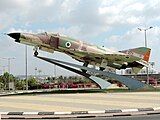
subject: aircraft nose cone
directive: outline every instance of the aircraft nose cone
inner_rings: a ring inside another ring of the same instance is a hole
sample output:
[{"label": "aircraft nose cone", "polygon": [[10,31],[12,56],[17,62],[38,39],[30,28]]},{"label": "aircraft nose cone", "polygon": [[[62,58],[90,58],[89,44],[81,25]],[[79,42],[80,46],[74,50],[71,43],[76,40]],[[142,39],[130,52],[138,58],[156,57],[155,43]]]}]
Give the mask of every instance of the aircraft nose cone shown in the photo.
[{"label": "aircraft nose cone", "polygon": [[20,42],[19,38],[20,40],[20,33],[8,33],[10,34],[6,34],[9,36],[10,36],[10,37],[15,39],[15,42]]}]

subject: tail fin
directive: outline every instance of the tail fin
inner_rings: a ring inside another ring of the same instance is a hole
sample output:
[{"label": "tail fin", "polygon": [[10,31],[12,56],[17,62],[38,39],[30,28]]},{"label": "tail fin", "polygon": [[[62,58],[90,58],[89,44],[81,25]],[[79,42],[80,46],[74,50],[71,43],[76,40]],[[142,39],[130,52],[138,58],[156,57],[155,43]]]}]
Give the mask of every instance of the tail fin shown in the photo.
[{"label": "tail fin", "polygon": [[141,59],[147,62],[149,61],[151,49],[146,47],[138,47],[140,48],[136,48],[122,51],[121,52],[128,54],[130,54],[136,57],[143,58]]},{"label": "tail fin", "polygon": [[132,55],[136,57],[138,57],[142,59],[138,61],[136,61],[139,65],[137,67],[133,67],[132,70],[136,75],[144,66],[148,66],[148,63],[150,56],[151,49],[150,48],[142,47],[138,47],[140,48],[136,48],[122,51],[121,52]]}]

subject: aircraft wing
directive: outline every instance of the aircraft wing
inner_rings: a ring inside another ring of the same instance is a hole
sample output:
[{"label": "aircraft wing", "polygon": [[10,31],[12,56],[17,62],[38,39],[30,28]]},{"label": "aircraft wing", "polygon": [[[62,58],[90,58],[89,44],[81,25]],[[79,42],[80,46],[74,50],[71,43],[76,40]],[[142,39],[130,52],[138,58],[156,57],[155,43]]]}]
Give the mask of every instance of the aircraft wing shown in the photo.
[{"label": "aircraft wing", "polygon": [[86,62],[85,61],[89,62],[89,64],[96,64],[100,66],[104,66],[105,69],[105,66],[109,66],[114,68],[117,69],[121,69],[132,68],[133,72],[136,74],[145,66],[146,66],[147,61],[146,63],[142,58],[138,57],[123,53],[111,54],[96,53],[84,51],[69,50],[68,52],[73,58],[82,62]]},{"label": "aircraft wing", "polygon": [[87,59],[87,58],[95,60],[97,60],[102,59],[100,60],[105,59],[107,61],[117,62],[119,63],[123,62],[121,63],[126,62],[130,62],[139,61],[141,58],[133,56],[129,56],[129,55],[122,53],[124,54],[110,54],[96,53],[89,52],[85,51],[80,51],[74,50],[72,51],[70,50],[68,51],[77,56],[80,56]]}]

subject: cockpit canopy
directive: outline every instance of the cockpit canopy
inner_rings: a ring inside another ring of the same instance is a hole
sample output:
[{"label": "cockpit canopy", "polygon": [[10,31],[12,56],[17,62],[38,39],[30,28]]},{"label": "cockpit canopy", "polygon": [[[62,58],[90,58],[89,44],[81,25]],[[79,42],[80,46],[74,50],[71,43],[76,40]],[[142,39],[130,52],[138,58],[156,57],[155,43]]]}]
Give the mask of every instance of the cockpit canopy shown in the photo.
[{"label": "cockpit canopy", "polygon": [[[58,33],[49,33],[50,35],[55,36],[60,36],[60,34]],[[38,33],[38,35],[46,35],[47,37],[48,33],[46,32],[42,33]]]}]

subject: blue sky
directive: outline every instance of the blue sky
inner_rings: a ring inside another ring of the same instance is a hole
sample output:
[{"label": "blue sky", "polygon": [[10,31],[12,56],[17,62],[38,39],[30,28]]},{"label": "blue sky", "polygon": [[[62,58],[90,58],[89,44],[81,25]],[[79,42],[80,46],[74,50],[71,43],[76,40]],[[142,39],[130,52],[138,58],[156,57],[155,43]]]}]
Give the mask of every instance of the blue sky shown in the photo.
[{"label": "blue sky", "polygon": [[[11,39],[3,34],[4,33],[20,31],[23,32],[44,32],[44,31],[64,34],[70,36],[74,38],[79,39],[98,45],[107,47],[116,50],[120,50],[142,46],[144,46],[144,33],[137,30],[138,26],[142,28],[153,26],[153,29],[150,29],[147,33],[148,46],[152,49],[151,57],[150,61],[155,61],[155,69],[160,70],[160,66],[159,62],[160,58],[160,46],[160,13],[159,15],[160,7],[160,0],[94,0],[0,0],[0,43],[0,57],[13,57],[17,58],[11,61],[11,71],[14,75],[25,74],[25,70],[24,45],[16,43]],[[35,67],[42,70],[42,74],[52,75],[54,67],[49,64],[37,59],[33,57],[32,47],[28,47],[28,74],[35,74]],[[46,53],[41,51],[41,55],[51,57],[58,59],[62,59],[68,61],[75,61],[64,54],[55,52],[54,54]],[[0,75],[5,67],[7,71],[7,61],[0,58]],[[57,75],[68,75],[68,71],[62,69],[57,67]]]}]

